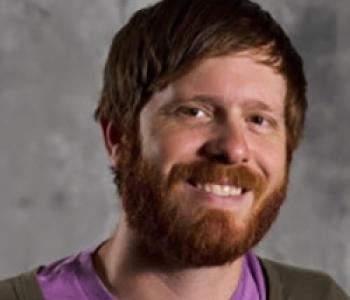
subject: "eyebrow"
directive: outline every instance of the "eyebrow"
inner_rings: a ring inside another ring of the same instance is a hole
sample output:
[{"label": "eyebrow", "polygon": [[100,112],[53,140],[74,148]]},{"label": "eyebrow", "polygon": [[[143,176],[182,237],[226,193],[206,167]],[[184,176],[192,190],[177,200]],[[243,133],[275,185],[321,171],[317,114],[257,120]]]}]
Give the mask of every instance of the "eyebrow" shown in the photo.
[{"label": "eyebrow", "polygon": [[178,97],[172,101],[165,104],[160,108],[162,111],[171,109],[172,108],[181,104],[192,103],[194,102],[209,105],[207,104],[213,105],[217,105],[221,102],[221,98],[213,96],[205,95],[197,95],[195,96],[190,98],[182,97]]},{"label": "eyebrow", "polygon": [[217,104],[223,101],[222,100],[220,97],[219,97],[208,95],[200,94],[188,99],[182,98],[177,99],[177,102],[199,102],[205,104]]},{"label": "eyebrow", "polygon": [[[200,94],[190,98],[183,97],[179,97],[169,103],[165,104],[161,109],[162,111],[171,109],[180,104],[189,103],[194,103],[192,102],[200,103],[208,105],[223,106],[222,103],[224,102],[221,97],[214,96],[210,95],[205,95]],[[249,101],[244,105],[247,107],[251,109],[256,109],[261,110],[272,113],[279,113],[269,105],[258,99],[248,99]]]},{"label": "eyebrow", "polygon": [[[243,105],[248,108],[262,110],[268,112],[272,112],[270,113],[276,112],[272,107],[261,100],[253,98],[248,98],[245,100],[249,100]],[[205,103],[216,104],[216,105],[223,102],[222,98],[213,96],[199,96],[199,98],[195,97],[192,100],[197,101]],[[224,103],[226,102],[225,100]]]},{"label": "eyebrow", "polygon": [[250,102],[246,104],[246,107],[254,109],[257,109],[273,113],[277,113],[278,112],[269,105],[262,101],[258,100],[251,100]]}]

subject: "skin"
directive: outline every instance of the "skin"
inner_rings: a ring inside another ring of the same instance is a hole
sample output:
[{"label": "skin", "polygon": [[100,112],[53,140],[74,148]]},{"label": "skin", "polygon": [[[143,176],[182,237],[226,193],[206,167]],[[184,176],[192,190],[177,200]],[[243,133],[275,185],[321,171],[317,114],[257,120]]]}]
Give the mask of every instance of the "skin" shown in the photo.
[{"label": "skin", "polygon": [[[262,57],[258,52],[247,51],[242,53],[205,59],[188,73],[153,95],[140,112],[140,132],[142,157],[153,163],[165,178],[175,164],[203,160],[215,160],[229,166],[244,165],[266,180],[265,196],[271,193],[282,183],[286,169],[286,132],[284,114],[284,103],[286,95],[286,83],[283,77],[271,68],[258,62]],[[229,264],[198,268],[180,268],[175,271],[162,262],[150,259],[136,247],[137,237],[127,224],[125,213],[123,212],[117,229],[111,238],[99,248],[94,258],[94,264],[98,274],[111,293],[124,300],[129,299],[228,299],[237,286],[242,267],[242,256]],[[246,219],[251,213],[255,204],[253,195],[246,193],[240,201],[233,203],[210,202],[199,199],[198,204],[228,211],[237,219],[243,230]],[[111,123],[103,123],[102,127],[108,154],[113,167],[118,165],[121,136]],[[185,182],[172,191],[177,196],[186,199],[194,198]],[[196,109],[188,110],[188,106]]]}]

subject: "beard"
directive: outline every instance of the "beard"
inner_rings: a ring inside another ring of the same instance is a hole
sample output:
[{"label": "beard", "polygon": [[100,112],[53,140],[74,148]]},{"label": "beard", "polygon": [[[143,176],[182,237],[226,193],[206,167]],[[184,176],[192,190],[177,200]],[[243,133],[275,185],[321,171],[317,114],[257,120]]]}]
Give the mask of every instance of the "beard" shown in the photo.
[{"label": "beard", "polygon": [[[206,161],[189,164],[177,164],[173,166],[166,178],[161,174],[158,166],[147,159],[142,158],[139,146],[139,139],[135,138],[133,142],[124,145],[117,165],[118,175],[116,182],[126,216],[127,225],[134,233],[138,241],[138,246],[141,252],[168,263],[172,263],[178,266],[191,267],[217,266],[233,262],[257,244],[267,232],[277,216],[286,195],[288,180],[288,165],[280,184],[266,195],[267,182],[264,178],[242,165],[230,167]],[[239,186],[253,192],[254,198],[252,205],[244,218],[238,218],[235,212],[228,210],[206,206],[200,202],[185,197],[180,188],[188,181],[199,182],[214,182],[224,177],[228,178],[230,185]]]}]

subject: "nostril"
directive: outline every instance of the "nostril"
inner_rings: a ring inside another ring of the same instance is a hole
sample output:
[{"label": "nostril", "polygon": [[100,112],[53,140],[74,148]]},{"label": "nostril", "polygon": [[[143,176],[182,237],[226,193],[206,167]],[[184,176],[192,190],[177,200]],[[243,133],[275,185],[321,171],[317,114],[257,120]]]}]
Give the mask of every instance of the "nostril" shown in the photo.
[{"label": "nostril", "polygon": [[214,153],[211,155],[211,159],[212,159],[219,163],[226,164],[230,164],[231,162],[231,160],[228,154],[224,152],[219,152],[221,153]]},{"label": "nostril", "polygon": [[242,163],[248,163],[248,158],[244,157],[242,160]]},{"label": "nostril", "polygon": [[196,184],[193,178],[189,178],[191,179],[187,180],[188,183],[193,186],[196,187]]},{"label": "nostril", "polygon": [[211,158],[211,159],[224,164],[228,164],[247,163],[249,160],[249,150],[247,145],[245,141],[239,141],[230,139],[226,141],[216,145],[216,147],[210,152],[208,154]]}]

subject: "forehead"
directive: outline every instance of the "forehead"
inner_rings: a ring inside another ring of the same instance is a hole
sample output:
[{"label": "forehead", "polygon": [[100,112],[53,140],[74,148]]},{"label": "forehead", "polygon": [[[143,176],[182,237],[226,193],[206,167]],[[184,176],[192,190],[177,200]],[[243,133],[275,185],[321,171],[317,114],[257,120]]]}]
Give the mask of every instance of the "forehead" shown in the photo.
[{"label": "forehead", "polygon": [[261,62],[264,58],[264,56],[255,52],[246,51],[240,53],[204,59],[200,62],[186,74],[171,83],[164,89],[154,94],[146,106],[155,109],[174,101],[184,101],[198,97],[203,97],[214,100],[219,104],[226,106],[230,106],[236,104],[248,104],[252,102],[259,102],[269,105],[275,110],[283,111],[287,88],[285,79],[276,69]]}]

